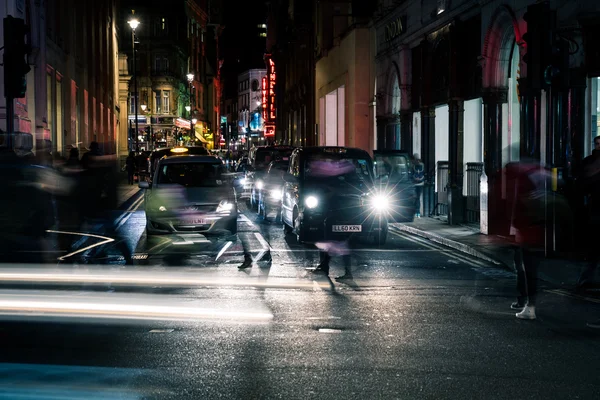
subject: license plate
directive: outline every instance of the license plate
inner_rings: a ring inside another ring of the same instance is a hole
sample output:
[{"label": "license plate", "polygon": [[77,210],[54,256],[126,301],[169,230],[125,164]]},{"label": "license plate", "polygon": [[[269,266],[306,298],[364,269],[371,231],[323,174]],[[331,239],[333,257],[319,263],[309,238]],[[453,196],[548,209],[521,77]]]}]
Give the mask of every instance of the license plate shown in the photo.
[{"label": "license plate", "polygon": [[206,224],[206,221],[202,219],[191,219],[187,220],[184,220],[178,221],[177,225],[184,226],[193,226],[202,225]]},{"label": "license plate", "polygon": [[362,226],[360,225],[333,225],[332,227],[332,231],[335,232],[361,232],[362,230]]}]

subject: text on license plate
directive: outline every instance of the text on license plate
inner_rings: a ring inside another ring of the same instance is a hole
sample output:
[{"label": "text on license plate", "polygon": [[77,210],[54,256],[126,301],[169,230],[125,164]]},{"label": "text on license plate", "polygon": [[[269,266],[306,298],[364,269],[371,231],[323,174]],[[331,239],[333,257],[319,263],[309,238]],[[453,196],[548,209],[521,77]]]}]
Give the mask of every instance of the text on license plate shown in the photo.
[{"label": "text on license plate", "polygon": [[332,231],[335,232],[361,232],[362,230],[362,226],[360,225],[332,225]]},{"label": "text on license plate", "polygon": [[177,225],[187,226],[191,226],[202,225],[206,224],[206,221],[203,219],[190,219],[188,220],[180,220]]}]

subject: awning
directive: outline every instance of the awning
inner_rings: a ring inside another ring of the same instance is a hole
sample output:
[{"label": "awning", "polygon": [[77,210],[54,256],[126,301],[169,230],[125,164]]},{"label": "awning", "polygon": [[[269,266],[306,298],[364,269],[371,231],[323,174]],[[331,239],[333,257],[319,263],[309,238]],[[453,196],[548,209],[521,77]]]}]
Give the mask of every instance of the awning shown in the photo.
[{"label": "awning", "polygon": [[203,135],[196,132],[195,133],[196,138],[200,140],[203,143],[210,143],[202,136]]}]

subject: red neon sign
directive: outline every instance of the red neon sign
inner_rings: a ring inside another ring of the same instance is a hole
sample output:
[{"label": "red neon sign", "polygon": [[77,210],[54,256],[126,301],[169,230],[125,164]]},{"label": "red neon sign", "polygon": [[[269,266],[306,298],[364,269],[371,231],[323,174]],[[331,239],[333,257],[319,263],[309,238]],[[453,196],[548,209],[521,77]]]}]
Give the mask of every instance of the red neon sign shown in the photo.
[{"label": "red neon sign", "polygon": [[263,76],[262,81],[262,110],[263,120],[267,119],[268,100],[267,91],[267,78]]},{"label": "red neon sign", "polygon": [[266,116],[269,118],[263,118],[267,121],[274,122],[276,118],[275,92],[276,78],[276,73],[274,61],[270,57],[268,60],[268,66],[267,77],[268,83],[267,88],[263,86],[263,90],[267,89],[268,93],[267,100],[267,110]]},{"label": "red neon sign", "polygon": [[273,125],[266,125],[265,127],[265,131],[264,135],[265,137],[274,136],[275,134],[275,126]]}]

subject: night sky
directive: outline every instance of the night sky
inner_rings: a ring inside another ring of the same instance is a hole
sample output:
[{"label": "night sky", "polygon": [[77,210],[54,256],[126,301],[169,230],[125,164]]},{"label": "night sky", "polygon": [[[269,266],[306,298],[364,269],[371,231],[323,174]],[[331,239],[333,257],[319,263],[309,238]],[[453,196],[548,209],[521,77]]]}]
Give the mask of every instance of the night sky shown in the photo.
[{"label": "night sky", "polygon": [[220,53],[223,60],[222,73],[225,80],[225,97],[236,97],[237,75],[246,70],[253,68],[265,68],[263,58],[266,40],[260,37],[258,25],[266,22],[267,14],[265,0],[250,0],[236,3],[236,11],[225,10],[224,21],[225,28],[222,34],[220,42]]}]

